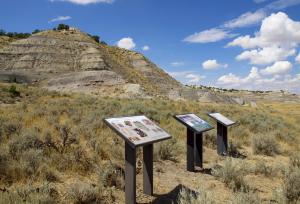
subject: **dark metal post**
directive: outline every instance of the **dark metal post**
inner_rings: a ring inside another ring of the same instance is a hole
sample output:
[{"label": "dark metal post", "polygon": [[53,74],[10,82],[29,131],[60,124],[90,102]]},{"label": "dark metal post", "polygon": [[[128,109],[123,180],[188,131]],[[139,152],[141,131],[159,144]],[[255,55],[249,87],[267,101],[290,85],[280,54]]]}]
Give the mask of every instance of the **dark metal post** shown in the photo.
[{"label": "dark metal post", "polygon": [[125,142],[125,204],[136,204],[136,149],[128,144],[129,143]]},{"label": "dark metal post", "polygon": [[203,165],[203,133],[195,133],[195,162],[196,166],[201,167],[202,169]]},{"label": "dark metal post", "polygon": [[153,194],[153,144],[150,144],[143,147],[143,189],[145,194],[150,195],[152,196]]},{"label": "dark metal post", "polygon": [[194,132],[188,128],[187,129],[187,171],[195,172],[193,171],[195,171],[194,162]]},{"label": "dark metal post", "polygon": [[228,146],[227,135],[227,127],[222,124],[218,122],[217,125],[217,153],[222,156],[227,155]]}]

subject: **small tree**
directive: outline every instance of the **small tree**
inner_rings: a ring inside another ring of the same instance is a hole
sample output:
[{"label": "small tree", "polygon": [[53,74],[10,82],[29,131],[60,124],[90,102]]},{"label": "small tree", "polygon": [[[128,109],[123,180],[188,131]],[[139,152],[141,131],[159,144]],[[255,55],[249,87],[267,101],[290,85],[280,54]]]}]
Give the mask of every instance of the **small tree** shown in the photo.
[{"label": "small tree", "polygon": [[92,35],[94,36],[91,36],[95,41],[99,43],[100,41],[100,37],[96,35]]},{"label": "small tree", "polygon": [[0,30],[0,36],[5,36],[6,34],[5,30],[1,29]]},{"label": "small tree", "polygon": [[37,29],[36,29],[31,33],[34,34],[41,32],[41,30]]},{"label": "small tree", "polygon": [[69,30],[69,25],[63,24],[59,24],[57,28],[57,30]]}]

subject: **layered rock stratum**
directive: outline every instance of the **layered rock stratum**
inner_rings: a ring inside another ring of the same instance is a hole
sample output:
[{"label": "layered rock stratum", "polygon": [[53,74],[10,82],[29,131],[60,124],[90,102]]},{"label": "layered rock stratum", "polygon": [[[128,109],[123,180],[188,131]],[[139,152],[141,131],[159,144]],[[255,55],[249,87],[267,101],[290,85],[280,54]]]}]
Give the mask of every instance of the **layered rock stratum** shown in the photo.
[{"label": "layered rock stratum", "polygon": [[59,31],[49,30],[34,34],[25,39],[16,40],[1,36],[0,41],[0,81],[30,83],[52,90],[71,92],[81,92],[104,96],[129,97],[165,97],[171,99],[177,100],[181,99],[196,100],[203,102],[238,103],[242,104],[251,102],[249,97],[245,99],[241,96],[223,93],[206,89],[195,89],[184,86],[173,78],[143,55],[134,51],[127,50],[97,42],[87,34],[76,29],[73,29],[68,31],[64,30]]}]

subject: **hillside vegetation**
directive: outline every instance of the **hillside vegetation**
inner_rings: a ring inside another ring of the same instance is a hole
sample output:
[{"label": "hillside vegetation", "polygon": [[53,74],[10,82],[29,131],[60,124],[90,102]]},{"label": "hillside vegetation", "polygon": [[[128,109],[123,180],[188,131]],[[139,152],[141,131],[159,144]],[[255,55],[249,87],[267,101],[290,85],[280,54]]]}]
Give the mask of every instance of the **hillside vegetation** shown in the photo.
[{"label": "hillside vegetation", "polygon": [[[138,151],[138,202],[147,203],[262,203],[299,203],[300,191],[300,134],[300,104],[261,104],[256,108],[244,106],[167,100],[161,99],[123,99],[76,94],[66,94],[49,91],[36,87],[14,84],[0,84],[0,203],[124,203],[124,142],[101,121],[106,117],[145,114],[172,135],[172,139],[155,145],[154,181],[156,198],[142,195],[142,181],[141,150]],[[230,154],[229,158],[216,156],[215,130],[205,133],[204,170],[196,173],[185,172],[185,128],[172,118],[174,113],[192,112],[216,125],[205,113],[217,111],[237,121],[238,125],[231,128],[229,133],[230,147]]]}]

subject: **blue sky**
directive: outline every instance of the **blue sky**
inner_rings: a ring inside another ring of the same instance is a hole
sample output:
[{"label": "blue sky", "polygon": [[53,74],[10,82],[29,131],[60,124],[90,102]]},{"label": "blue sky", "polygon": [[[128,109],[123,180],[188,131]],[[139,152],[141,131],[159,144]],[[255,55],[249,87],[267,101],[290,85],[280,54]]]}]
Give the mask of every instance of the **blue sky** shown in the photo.
[{"label": "blue sky", "polygon": [[0,4],[0,28],[7,31],[30,32],[36,29],[46,29],[55,27],[58,23],[65,23],[89,33],[98,35],[106,42],[111,45],[116,45],[142,53],[181,82],[188,84],[201,84],[205,85],[232,88],[273,90],[282,89],[300,93],[300,57],[299,53],[300,37],[300,0],[176,0],[48,0],[2,0]]}]

